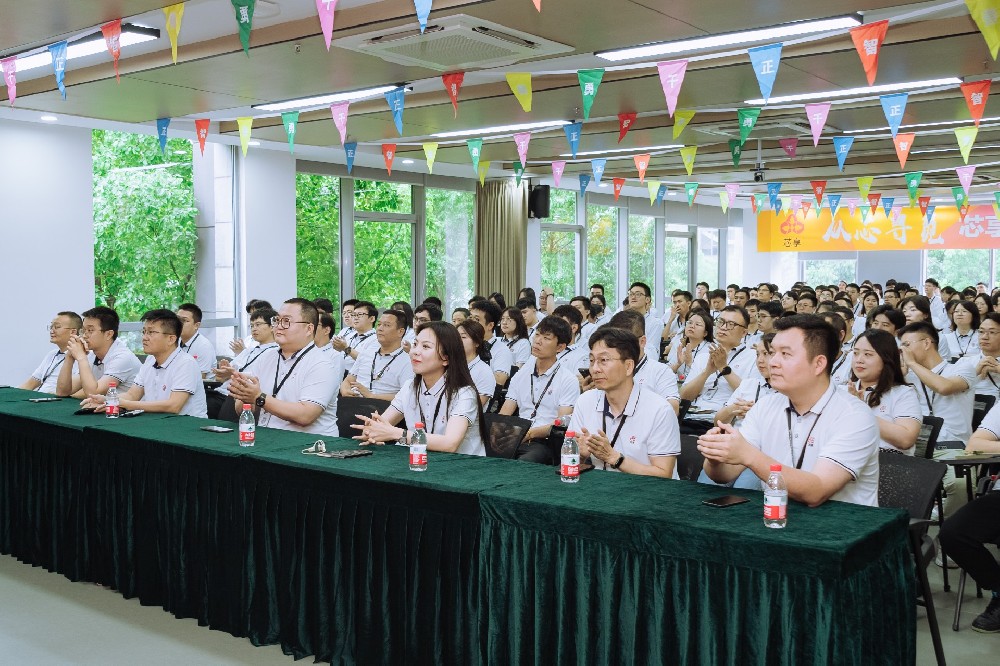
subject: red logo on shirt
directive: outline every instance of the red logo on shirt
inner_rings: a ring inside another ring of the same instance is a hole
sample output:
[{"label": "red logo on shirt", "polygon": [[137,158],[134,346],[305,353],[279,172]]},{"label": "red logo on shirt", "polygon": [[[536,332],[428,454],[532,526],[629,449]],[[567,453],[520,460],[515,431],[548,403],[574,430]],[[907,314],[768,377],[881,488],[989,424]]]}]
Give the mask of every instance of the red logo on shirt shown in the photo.
[{"label": "red logo on shirt", "polygon": [[630,444],[635,444],[636,440],[637,439],[635,435],[631,435],[633,436],[630,436],[629,441]]}]

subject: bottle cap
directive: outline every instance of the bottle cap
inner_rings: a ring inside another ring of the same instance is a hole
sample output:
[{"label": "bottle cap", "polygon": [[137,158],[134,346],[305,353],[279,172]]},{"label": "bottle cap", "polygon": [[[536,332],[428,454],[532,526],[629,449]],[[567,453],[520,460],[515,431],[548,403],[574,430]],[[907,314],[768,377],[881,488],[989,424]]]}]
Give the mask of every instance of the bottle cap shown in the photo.
[{"label": "bottle cap", "polygon": [[422,429],[424,428],[424,424],[421,422],[416,422],[413,426],[417,429]]},{"label": "bottle cap", "polygon": [[114,387],[116,388],[117,386],[117,382],[115,381],[110,381],[109,384],[109,388]]},{"label": "bottle cap", "polygon": [[247,403],[244,403],[243,405],[243,409],[244,411],[248,411],[252,409],[252,405]]},{"label": "bottle cap", "polygon": [[565,436],[567,437],[565,438],[574,438],[576,435],[575,431],[567,431]]},{"label": "bottle cap", "polygon": [[553,425],[558,427],[562,425],[561,420],[561,419],[556,418],[553,424]]},{"label": "bottle cap", "polygon": [[770,465],[770,471],[773,472],[781,472],[782,470],[782,465],[777,463]]}]

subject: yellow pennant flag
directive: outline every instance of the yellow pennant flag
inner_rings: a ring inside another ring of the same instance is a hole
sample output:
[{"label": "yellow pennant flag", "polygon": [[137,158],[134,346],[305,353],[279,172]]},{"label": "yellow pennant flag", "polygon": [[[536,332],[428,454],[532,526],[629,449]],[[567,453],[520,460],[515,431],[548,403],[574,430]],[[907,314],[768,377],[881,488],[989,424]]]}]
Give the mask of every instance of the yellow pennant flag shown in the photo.
[{"label": "yellow pennant flag", "polygon": [[423,143],[423,149],[425,154],[428,170],[429,173],[433,173],[433,167],[439,143]]},{"label": "yellow pennant flag", "polygon": [[173,64],[177,64],[177,54],[178,38],[185,6],[183,2],[162,8],[166,18],[166,30],[168,34],[171,46]]},{"label": "yellow pennant flag", "polygon": [[525,112],[530,112],[532,103],[532,86],[530,73],[507,73],[506,79],[510,88]]},{"label": "yellow pennant flag", "polygon": [[690,178],[692,174],[695,157],[697,150],[697,146],[688,146],[681,148],[680,152],[683,163]]},{"label": "yellow pennant flag", "polygon": [[660,181],[654,181],[650,180],[652,181],[647,182],[648,191],[649,193],[650,205],[654,204],[659,188],[661,184]]},{"label": "yellow pennant flag", "polygon": [[728,193],[723,191],[719,193],[720,201],[721,206],[723,214],[726,214],[730,203]]},{"label": "yellow pennant flag", "polygon": [[961,154],[966,165],[968,164],[970,153],[976,139],[979,127],[973,126],[972,127],[958,128],[954,130],[957,139]]},{"label": "yellow pennant flag", "polygon": [[1000,49],[1000,0],[966,0],[966,4],[973,19],[983,35],[993,58],[996,60]]},{"label": "yellow pennant flag", "polygon": [[479,166],[478,173],[481,186],[484,185],[486,176],[491,164],[491,161],[480,161]]},{"label": "yellow pennant flag", "polygon": [[861,177],[857,178],[858,186],[862,202],[867,201],[870,190],[873,183],[873,177],[869,176],[867,177]]},{"label": "yellow pennant flag", "polygon": [[692,110],[679,110],[674,113],[673,139],[677,139],[691,121],[696,112]]},{"label": "yellow pennant flag", "polygon": [[238,117],[237,121],[239,129],[240,139],[242,150],[244,158],[247,154],[249,141],[251,136],[251,130],[253,122],[253,117]]}]

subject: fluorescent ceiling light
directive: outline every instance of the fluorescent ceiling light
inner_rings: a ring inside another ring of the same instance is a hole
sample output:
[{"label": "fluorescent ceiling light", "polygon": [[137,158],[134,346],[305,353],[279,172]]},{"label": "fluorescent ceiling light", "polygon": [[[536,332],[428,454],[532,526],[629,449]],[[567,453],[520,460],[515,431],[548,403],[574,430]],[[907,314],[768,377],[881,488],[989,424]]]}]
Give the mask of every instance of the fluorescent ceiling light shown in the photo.
[{"label": "fluorescent ceiling light", "polygon": [[962,80],[955,77],[948,78],[880,85],[848,89],[772,97],[768,100],[760,99],[745,100],[744,103],[752,106],[768,104],[772,105],[796,102],[803,102],[819,100],[828,100],[834,98],[859,97],[898,91],[911,91],[922,88],[949,87],[962,85]]},{"label": "fluorescent ceiling light", "polygon": [[[670,145],[651,146],[632,148],[627,148],[600,150],[577,152],[576,157],[582,156],[621,153],[633,153],[637,155],[659,150],[678,149],[685,147],[681,144],[668,144]],[[573,157],[572,153],[563,153],[559,157]]]},{"label": "fluorescent ceiling light", "polygon": [[402,164],[407,165],[415,164],[413,159],[404,159],[403,161],[402,159]]},{"label": "fluorescent ceiling light", "polygon": [[41,121],[50,123],[59,121],[57,117],[53,115],[42,115],[40,118]]},{"label": "fluorescent ceiling light", "polygon": [[[280,102],[270,103],[252,106],[253,109],[272,112],[293,109],[304,109],[312,107],[320,107],[339,102],[352,101],[373,97],[381,96],[400,87],[399,85],[389,85],[353,91],[296,99]],[[412,86],[403,86],[408,93],[413,90]]]},{"label": "fluorescent ceiling light", "polygon": [[601,182],[599,185],[600,188],[606,188],[608,187],[608,183],[606,182]]},{"label": "fluorescent ceiling light", "polygon": [[[971,118],[969,119],[933,122],[904,125],[900,125],[899,129],[906,129],[924,127],[932,127],[954,125],[967,125],[974,122]],[[878,128],[859,130],[844,131],[843,134],[851,135],[882,132],[892,130],[887,126]],[[981,118],[981,123],[1000,121],[1000,117]]]},{"label": "fluorescent ceiling light", "polygon": [[653,57],[728,47],[759,42],[778,40],[789,37],[852,28],[862,24],[858,16],[844,16],[833,18],[795,22],[768,28],[722,34],[677,41],[644,45],[622,49],[594,53],[596,57],[611,61],[619,61]]},{"label": "fluorescent ceiling light", "polygon": [[257,147],[261,145],[259,141],[255,140],[251,140],[249,141],[248,142],[248,146]]},{"label": "fluorescent ceiling light", "polygon": [[491,134],[500,134],[535,129],[560,127],[571,123],[565,120],[556,120],[531,123],[526,123],[513,125],[497,126],[484,128],[437,133],[431,135],[436,138],[450,138],[466,136],[481,136]]},{"label": "fluorescent ceiling light", "polygon": [[[67,48],[67,60],[108,52],[107,46],[102,33],[98,31],[90,35],[69,44]],[[120,46],[124,47],[155,40],[160,37],[160,30],[131,24],[123,24],[120,39]],[[41,67],[52,67],[51,52],[45,51],[22,57],[18,57],[16,61],[17,71],[22,72]]]}]

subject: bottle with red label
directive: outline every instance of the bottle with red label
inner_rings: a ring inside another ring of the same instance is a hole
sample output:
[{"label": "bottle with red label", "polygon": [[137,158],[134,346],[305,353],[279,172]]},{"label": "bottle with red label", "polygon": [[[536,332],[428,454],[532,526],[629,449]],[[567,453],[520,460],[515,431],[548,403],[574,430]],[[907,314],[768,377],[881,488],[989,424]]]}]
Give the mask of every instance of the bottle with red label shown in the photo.
[{"label": "bottle with red label", "polygon": [[255,428],[256,424],[251,404],[244,404],[242,412],[239,419],[239,445],[242,447],[250,447],[254,446],[255,440]]},{"label": "bottle with red label", "polygon": [[561,480],[565,483],[577,483],[579,479],[580,469],[580,460],[579,447],[576,437],[575,431],[567,431],[564,440],[561,450]]},{"label": "bottle with red label", "polygon": [[409,450],[409,466],[411,471],[427,471],[427,438],[423,423],[417,422],[414,426],[414,432],[411,439]]},{"label": "bottle with red label", "polygon": [[786,484],[781,473],[783,467],[779,464],[772,464],[764,492],[765,497],[764,514],[764,523],[766,527],[780,529],[786,527],[787,519],[787,508],[788,494]]},{"label": "bottle with red label", "polygon": [[117,387],[117,382],[111,381],[109,385],[105,398],[105,412],[107,418],[118,418],[120,415],[120,399]]}]

